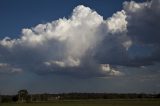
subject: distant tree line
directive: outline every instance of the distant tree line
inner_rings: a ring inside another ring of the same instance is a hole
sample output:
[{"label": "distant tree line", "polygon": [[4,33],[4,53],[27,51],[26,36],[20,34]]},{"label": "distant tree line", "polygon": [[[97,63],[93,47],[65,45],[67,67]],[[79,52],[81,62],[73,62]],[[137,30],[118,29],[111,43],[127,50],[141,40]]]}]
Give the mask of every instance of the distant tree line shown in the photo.
[{"label": "distant tree line", "polygon": [[0,103],[15,102],[23,103],[24,102],[40,102],[62,100],[71,100],[88,99],[135,99],[152,98],[160,98],[160,94],[150,94],[140,93],[142,94],[134,93],[124,93],[126,94],[122,93],[123,94],[119,93],[69,93],[53,94],[46,94],[48,93],[40,94],[29,94],[27,90],[23,89],[25,90],[20,90],[17,95],[0,95]]},{"label": "distant tree line", "polygon": [[114,93],[67,93],[63,94],[59,94],[62,100],[63,99],[129,99],[144,98],[160,98],[160,94],[142,94],[130,93],[126,94]]}]

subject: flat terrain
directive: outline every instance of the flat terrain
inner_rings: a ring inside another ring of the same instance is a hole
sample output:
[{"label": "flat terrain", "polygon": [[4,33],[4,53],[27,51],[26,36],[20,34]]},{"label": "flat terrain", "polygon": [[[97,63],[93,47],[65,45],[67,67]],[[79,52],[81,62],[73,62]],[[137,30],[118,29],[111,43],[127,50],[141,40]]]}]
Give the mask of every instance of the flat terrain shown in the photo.
[{"label": "flat terrain", "polygon": [[117,100],[70,100],[60,101],[62,100],[58,101],[50,102],[46,102],[30,103],[6,103],[0,104],[0,106],[160,106],[160,99],[129,99],[127,100],[119,99]]}]

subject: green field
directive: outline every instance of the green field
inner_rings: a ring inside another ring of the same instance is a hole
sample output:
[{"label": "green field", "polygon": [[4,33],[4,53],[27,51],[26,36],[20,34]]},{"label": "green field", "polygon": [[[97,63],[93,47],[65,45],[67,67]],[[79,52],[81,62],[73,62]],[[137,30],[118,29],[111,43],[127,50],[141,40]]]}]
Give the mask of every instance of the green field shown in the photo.
[{"label": "green field", "polygon": [[8,103],[0,104],[0,106],[160,106],[160,100],[158,99],[148,99],[142,100],[138,99],[134,100],[133,99],[131,100],[70,100],[60,101],[50,102],[46,102],[30,103]]}]

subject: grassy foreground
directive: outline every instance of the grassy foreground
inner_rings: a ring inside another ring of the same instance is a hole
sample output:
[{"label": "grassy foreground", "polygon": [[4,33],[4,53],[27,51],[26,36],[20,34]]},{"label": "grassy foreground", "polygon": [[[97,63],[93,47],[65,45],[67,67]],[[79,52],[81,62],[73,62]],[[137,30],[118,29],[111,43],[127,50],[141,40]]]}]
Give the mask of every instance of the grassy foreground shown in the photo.
[{"label": "grassy foreground", "polygon": [[134,99],[129,100],[123,99],[125,100],[121,99],[123,100],[118,99],[120,100],[68,100],[62,101],[46,102],[30,103],[8,103],[0,104],[0,106],[160,106],[160,99],[138,99],[132,100]]}]

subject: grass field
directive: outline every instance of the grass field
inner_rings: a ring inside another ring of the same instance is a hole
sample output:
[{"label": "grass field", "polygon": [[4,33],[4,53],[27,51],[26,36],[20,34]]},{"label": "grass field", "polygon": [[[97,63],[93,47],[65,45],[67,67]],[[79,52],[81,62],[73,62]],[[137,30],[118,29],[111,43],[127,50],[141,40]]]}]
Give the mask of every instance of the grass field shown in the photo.
[{"label": "grass field", "polygon": [[160,106],[160,99],[148,99],[142,100],[139,99],[135,100],[78,100],[74,101],[74,100],[61,101],[49,102],[29,103],[8,103],[0,104],[0,106]]}]

